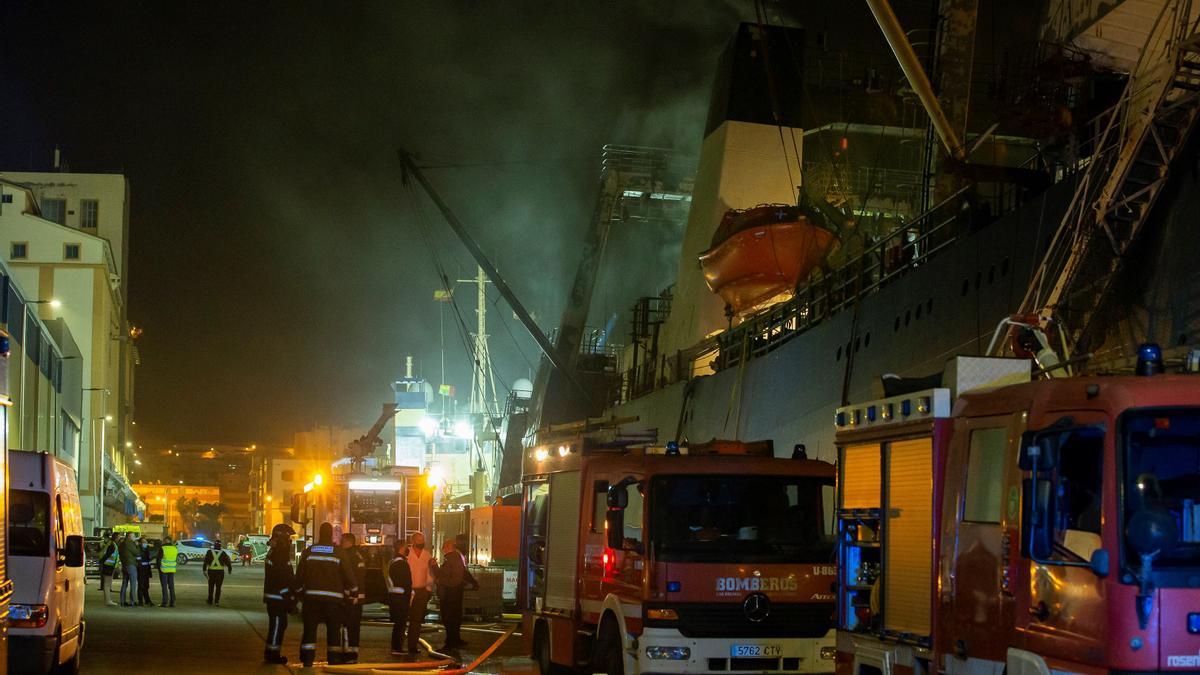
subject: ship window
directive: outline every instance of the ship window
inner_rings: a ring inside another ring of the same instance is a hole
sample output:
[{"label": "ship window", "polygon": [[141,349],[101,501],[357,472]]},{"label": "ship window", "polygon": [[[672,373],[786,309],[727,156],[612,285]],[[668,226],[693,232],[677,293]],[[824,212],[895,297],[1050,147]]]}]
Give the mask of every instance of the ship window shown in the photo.
[{"label": "ship window", "polygon": [[836,361],[840,361],[840,360],[842,356],[842,348],[839,344],[839,346],[836,353]]}]

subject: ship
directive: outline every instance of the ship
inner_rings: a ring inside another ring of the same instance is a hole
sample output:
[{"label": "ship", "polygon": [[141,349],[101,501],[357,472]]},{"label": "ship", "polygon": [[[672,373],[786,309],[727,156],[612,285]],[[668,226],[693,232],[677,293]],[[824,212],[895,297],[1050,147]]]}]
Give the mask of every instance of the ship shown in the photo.
[{"label": "ship", "polygon": [[[1024,3],[981,3],[965,21],[961,13],[976,3],[942,2],[944,15],[923,13],[929,4],[869,0],[857,15],[846,8],[837,22],[809,16],[822,30],[763,22],[740,24],[719,60],[675,282],[637,301],[627,345],[603,364],[606,384],[585,405],[565,405],[565,385],[549,383],[516,434],[587,416],[619,420],[627,431],[685,445],[722,439],[771,440],[779,456],[798,452],[833,462],[834,411],[846,401],[880,398],[889,384],[939,381],[953,356],[1026,353],[1030,329],[1054,335],[1053,358],[1037,364],[1043,377],[1082,371],[1115,372],[1130,366],[1138,343],[1157,342],[1177,357],[1200,336],[1200,239],[1194,235],[1194,214],[1200,213],[1200,135],[1193,134],[1200,84],[1196,9],[1183,0],[1047,1],[1032,13]],[[828,78],[840,87],[837,119],[811,112]],[[928,27],[927,53],[895,40]],[[991,34],[993,63],[982,63],[976,35]],[[926,78],[937,104],[924,97],[914,67]],[[874,45],[858,58],[840,47]],[[996,43],[996,27],[1006,25],[1007,44]]]}]

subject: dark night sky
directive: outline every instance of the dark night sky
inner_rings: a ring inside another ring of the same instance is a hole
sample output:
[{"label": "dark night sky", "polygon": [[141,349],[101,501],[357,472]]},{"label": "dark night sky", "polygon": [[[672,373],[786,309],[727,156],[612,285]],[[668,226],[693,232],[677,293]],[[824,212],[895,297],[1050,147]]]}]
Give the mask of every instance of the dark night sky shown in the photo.
[{"label": "dark night sky", "polygon": [[[292,432],[320,424],[361,424],[373,418],[409,352],[436,383],[439,306],[430,300],[438,279],[401,189],[395,149],[408,146],[426,163],[498,163],[486,166],[431,170],[430,177],[547,328],[555,323],[595,196],[600,146],[605,143],[656,145],[697,152],[716,57],[751,3],[627,2],[277,3],[4,3],[5,38],[0,47],[0,168],[11,170],[46,169],[56,143],[74,171],[123,170],[132,182],[130,320],[144,327],[137,390],[139,442],[290,442]],[[623,262],[645,295],[674,277],[675,256],[648,250],[648,260]],[[529,367],[505,327],[492,324],[493,350],[502,380],[528,375]],[[455,275],[473,274],[468,256],[426,204],[444,258]],[[470,383],[461,342],[447,322],[446,355],[462,400]],[[624,312],[633,298],[602,291],[595,299],[603,313]],[[507,310],[503,311],[527,358],[537,351]]]}]

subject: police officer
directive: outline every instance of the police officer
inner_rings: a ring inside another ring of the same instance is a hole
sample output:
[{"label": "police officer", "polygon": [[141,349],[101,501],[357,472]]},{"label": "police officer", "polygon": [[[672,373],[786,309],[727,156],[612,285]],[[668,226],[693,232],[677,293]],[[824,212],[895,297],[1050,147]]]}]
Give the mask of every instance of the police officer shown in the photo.
[{"label": "police officer", "polygon": [[151,599],[150,590],[151,571],[154,563],[154,553],[151,549],[150,543],[147,538],[142,538],[140,544],[140,552],[138,556],[138,604],[142,606],[153,607],[154,605]]},{"label": "police officer", "polygon": [[355,570],[344,556],[340,555],[334,546],[332,525],[326,521],[319,526],[317,543],[309,547],[302,555],[298,564],[296,574],[303,604],[302,615],[304,625],[300,650],[301,661],[305,667],[311,667],[315,659],[316,649],[316,636],[319,625],[324,623],[326,628],[328,662],[332,665],[344,663],[346,657],[342,635],[344,605],[349,597],[357,596],[358,588],[355,582]]},{"label": "police officer", "polygon": [[347,601],[344,627],[345,637],[346,657],[343,662],[349,664],[357,663],[363,608],[365,602],[366,578],[366,565],[361,553],[357,547],[356,536],[352,533],[347,532],[342,534],[340,542],[340,552],[354,570],[354,576],[357,592],[349,596]]},{"label": "police officer", "polygon": [[100,558],[100,588],[104,595],[106,606],[117,606],[117,603],[111,600],[112,585],[118,567],[119,557],[118,546],[114,536],[110,533],[104,535],[105,546]]},{"label": "police officer", "polygon": [[203,572],[208,581],[208,593],[207,604],[219,606],[222,587],[226,569],[232,575],[232,565],[229,556],[221,547],[220,541],[213,541],[212,550],[208,551],[205,556]]},{"label": "police officer", "polygon": [[398,656],[406,654],[405,637],[411,597],[412,577],[407,559],[408,547],[404,540],[397,540],[394,544],[394,555],[386,569],[385,579],[388,589],[388,604],[390,618],[393,624],[391,639],[391,655]]},{"label": "police officer", "polygon": [[264,662],[275,664],[287,664],[287,658],[281,654],[283,636],[287,626],[287,615],[295,606],[295,576],[292,566],[293,547],[291,537],[296,533],[289,525],[280,523],[273,528],[269,542],[269,551],[265,559],[264,590],[263,598],[267,608],[269,623],[264,654]]}]

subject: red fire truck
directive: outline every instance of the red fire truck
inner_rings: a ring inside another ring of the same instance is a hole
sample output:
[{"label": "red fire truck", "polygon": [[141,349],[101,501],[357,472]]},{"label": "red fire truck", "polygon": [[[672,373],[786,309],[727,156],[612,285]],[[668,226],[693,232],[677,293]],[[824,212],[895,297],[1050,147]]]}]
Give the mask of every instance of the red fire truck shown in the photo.
[{"label": "red fire truck", "polygon": [[[1137,370],[1148,376],[1076,377],[1030,382],[1026,365],[1024,383],[972,391],[935,389],[849,406],[836,413],[839,460],[839,627],[836,639],[838,675],[977,673],[1020,675],[1063,673],[1194,671],[1200,670],[1200,379],[1191,374],[1161,374],[1161,353],[1147,345]],[[972,369],[982,369],[1016,360],[978,359]]]},{"label": "red fire truck", "polygon": [[650,448],[645,439],[623,439],[614,429],[577,428],[541,436],[523,460],[522,568],[519,591],[527,645],[544,674],[563,666],[607,673],[666,673],[752,670],[759,672],[832,672],[836,569],[833,563],[834,467],[828,462],[774,457],[770,443],[713,442],[703,446]]}]

